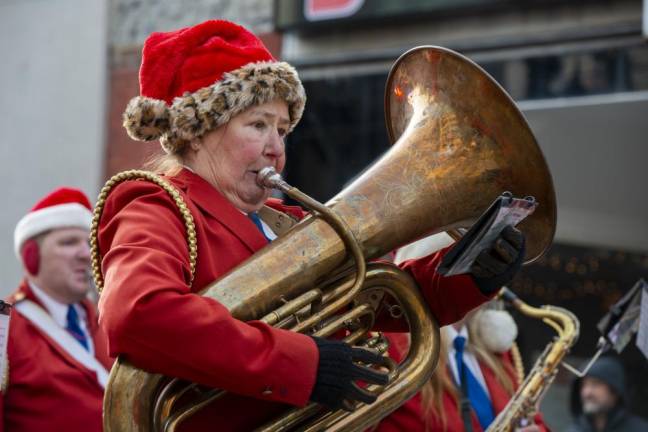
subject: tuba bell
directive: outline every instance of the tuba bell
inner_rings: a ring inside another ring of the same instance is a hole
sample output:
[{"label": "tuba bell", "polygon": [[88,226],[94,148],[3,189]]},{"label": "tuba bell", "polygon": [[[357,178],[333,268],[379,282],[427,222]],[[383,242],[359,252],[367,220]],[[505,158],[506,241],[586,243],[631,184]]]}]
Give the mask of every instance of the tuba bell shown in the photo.
[{"label": "tuba bell", "polygon": [[[394,315],[403,314],[411,327],[412,346],[406,359],[396,367],[389,366],[393,380],[382,390],[375,404],[358,407],[354,412],[324,412],[315,404],[291,411],[263,430],[287,430],[298,426],[307,430],[363,430],[403,404],[429,379],[438,359],[439,337],[436,325],[411,278],[393,265],[364,263],[426,235],[471,225],[496,197],[506,190],[521,196],[533,195],[540,204],[536,211],[519,226],[527,238],[526,263],[539,258],[552,242],[556,220],[555,198],[550,172],[527,122],[505,91],[482,69],[464,56],[444,48],[425,46],[409,50],[396,61],[388,77],[385,95],[386,124],[392,147],[358,179],[323,206],[271,174],[264,180],[310,207],[314,211],[292,229],[200,292],[226,306],[234,317],[243,321],[260,319],[277,326],[316,335],[334,334],[344,323],[352,322],[349,340],[385,350],[379,339],[365,336],[385,292],[396,300],[390,308]],[[188,416],[222,396],[222,392],[138,369],[120,357],[113,367],[104,398],[104,430],[109,431],[171,431]],[[102,207],[95,208],[92,246],[97,287],[102,285],[96,235]],[[127,175],[111,179],[100,195],[101,204],[114,184],[131,177]],[[363,309],[348,319],[337,319],[340,310],[353,314],[358,308]]]}]

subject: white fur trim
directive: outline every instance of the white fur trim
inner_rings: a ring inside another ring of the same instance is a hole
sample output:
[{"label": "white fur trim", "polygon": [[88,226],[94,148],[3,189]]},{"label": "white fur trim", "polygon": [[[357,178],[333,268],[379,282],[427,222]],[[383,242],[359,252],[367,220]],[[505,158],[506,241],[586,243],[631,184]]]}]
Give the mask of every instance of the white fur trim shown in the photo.
[{"label": "white fur trim", "polygon": [[420,258],[428,255],[450,245],[454,242],[453,238],[445,232],[441,232],[424,238],[404,246],[396,251],[395,262],[398,264],[410,259]]},{"label": "white fur trim", "polygon": [[481,339],[484,343],[487,349],[494,352],[501,353],[510,350],[517,336],[518,331],[517,326],[511,315],[506,310],[482,309],[475,318],[477,321],[475,327]]},{"label": "white fur trim", "polygon": [[92,221],[92,212],[83,205],[76,203],[69,203],[44,208],[27,214],[17,223],[14,233],[14,252],[20,260],[20,250],[25,241],[39,234],[55,228],[74,227],[90,229]]}]

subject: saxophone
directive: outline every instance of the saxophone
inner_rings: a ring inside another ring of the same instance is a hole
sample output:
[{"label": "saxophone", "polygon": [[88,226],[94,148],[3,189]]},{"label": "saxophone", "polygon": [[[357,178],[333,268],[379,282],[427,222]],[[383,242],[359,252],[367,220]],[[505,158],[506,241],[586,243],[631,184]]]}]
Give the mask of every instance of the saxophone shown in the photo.
[{"label": "saxophone", "polygon": [[487,432],[497,432],[512,431],[519,427],[525,426],[532,423],[532,419],[536,412],[536,408],[557,374],[559,365],[572,346],[576,343],[579,333],[579,322],[577,317],[571,312],[563,308],[547,305],[538,308],[530,306],[522,301],[509,289],[505,287],[500,290],[498,296],[512,305],[516,309],[525,315],[540,319],[556,331],[557,336],[546,348],[509,402],[487,429]]}]

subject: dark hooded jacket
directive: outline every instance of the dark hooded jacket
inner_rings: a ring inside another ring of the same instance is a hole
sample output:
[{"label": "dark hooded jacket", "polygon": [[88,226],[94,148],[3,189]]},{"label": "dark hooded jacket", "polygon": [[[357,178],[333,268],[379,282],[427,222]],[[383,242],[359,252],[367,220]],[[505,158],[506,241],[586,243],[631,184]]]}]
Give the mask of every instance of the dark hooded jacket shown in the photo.
[{"label": "dark hooded jacket", "polygon": [[[598,359],[585,376],[599,379],[607,384],[618,396],[618,402],[615,408],[608,413],[608,419],[604,431],[607,432],[648,432],[648,421],[632,414],[625,409],[625,392],[626,390],[624,370],[619,360],[614,357],[609,356]],[[580,398],[581,379],[576,379],[573,384],[571,390],[571,410],[575,420],[568,430],[568,432],[595,432],[594,426],[591,422],[589,417],[582,412],[582,406]]]}]

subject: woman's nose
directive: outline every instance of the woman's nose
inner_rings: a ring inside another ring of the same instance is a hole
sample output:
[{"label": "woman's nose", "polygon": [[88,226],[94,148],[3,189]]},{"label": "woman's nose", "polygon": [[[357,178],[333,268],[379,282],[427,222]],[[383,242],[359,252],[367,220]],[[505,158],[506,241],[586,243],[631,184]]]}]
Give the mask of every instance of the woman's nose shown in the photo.
[{"label": "woman's nose", "polygon": [[265,155],[269,157],[278,158],[282,156],[284,151],[284,144],[283,137],[276,131],[271,134],[272,135],[268,138],[268,142],[264,150]]}]

